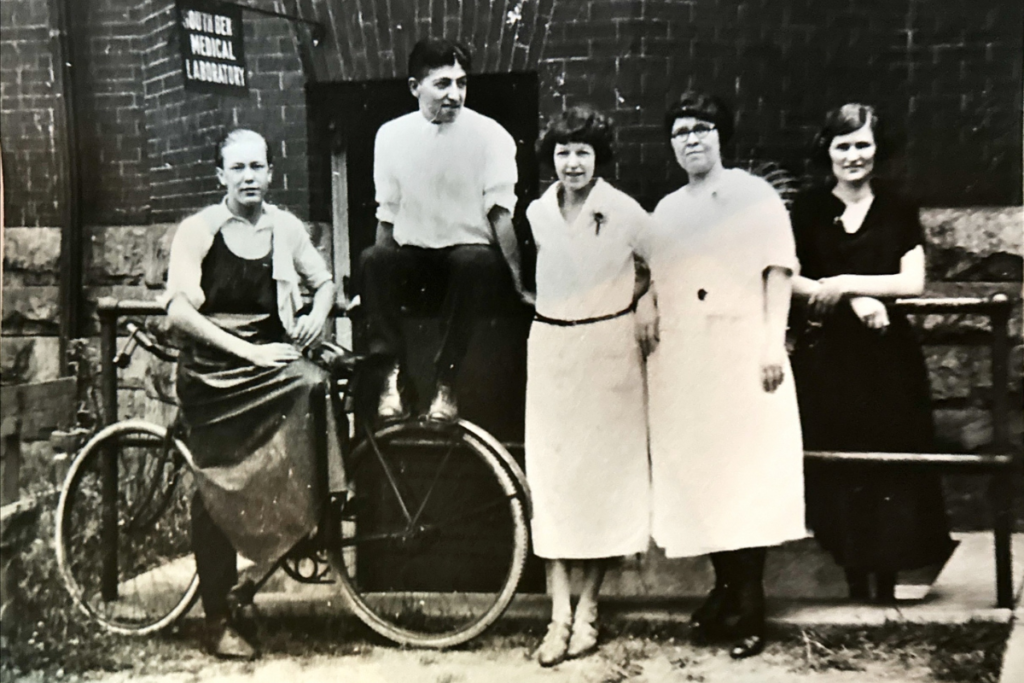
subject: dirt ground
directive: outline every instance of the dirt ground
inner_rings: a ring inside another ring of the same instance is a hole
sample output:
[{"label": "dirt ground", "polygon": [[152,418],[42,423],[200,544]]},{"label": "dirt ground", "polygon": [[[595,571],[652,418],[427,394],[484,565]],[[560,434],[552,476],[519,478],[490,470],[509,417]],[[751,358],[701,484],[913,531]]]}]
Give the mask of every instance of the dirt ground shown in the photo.
[{"label": "dirt ground", "polygon": [[314,683],[340,681],[347,683],[473,683],[477,682],[564,683],[853,683],[942,681],[956,683],[995,683],[1008,630],[1005,625],[980,623],[957,626],[924,626],[894,625],[865,629],[777,629],[765,654],[739,663],[730,659],[724,646],[697,647],[689,643],[683,628],[629,623],[607,625],[598,654],[543,670],[529,656],[543,632],[543,624],[503,624],[459,650],[444,652],[399,649],[379,641],[359,627],[304,619],[268,623],[262,637],[264,656],[254,663],[222,663],[199,651],[198,624],[187,624],[176,633],[144,639],[111,638],[105,641],[106,652],[91,651],[84,659],[69,653],[67,662],[27,673],[5,667],[3,680],[24,682],[183,683],[203,682]]}]

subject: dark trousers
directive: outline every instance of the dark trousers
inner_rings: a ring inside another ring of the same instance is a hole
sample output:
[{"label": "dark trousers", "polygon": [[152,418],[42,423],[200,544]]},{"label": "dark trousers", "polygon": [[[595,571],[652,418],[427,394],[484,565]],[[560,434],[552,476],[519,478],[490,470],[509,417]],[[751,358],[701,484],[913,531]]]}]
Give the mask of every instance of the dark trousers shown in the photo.
[{"label": "dark trousers", "polygon": [[206,618],[211,621],[229,617],[228,596],[231,589],[236,585],[238,578],[235,550],[229,540],[208,514],[200,494],[196,492],[193,498],[191,511],[192,533],[192,546],[196,562],[197,572],[200,578],[199,591]]},{"label": "dark trousers", "polygon": [[394,245],[373,245],[361,254],[362,296],[366,314],[369,353],[405,362],[405,344],[401,327],[401,312],[403,307],[421,306],[441,299],[442,341],[434,362],[439,380],[453,383],[468,346],[475,320],[496,291],[509,287],[510,274],[500,251],[490,245],[462,245],[439,249]]}]

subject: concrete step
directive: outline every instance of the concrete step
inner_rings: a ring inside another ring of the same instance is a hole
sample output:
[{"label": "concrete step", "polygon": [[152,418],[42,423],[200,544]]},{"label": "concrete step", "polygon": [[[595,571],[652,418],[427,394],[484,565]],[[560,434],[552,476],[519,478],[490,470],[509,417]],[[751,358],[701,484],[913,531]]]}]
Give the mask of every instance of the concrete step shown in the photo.
[{"label": "concrete step", "polygon": [[[928,623],[964,623],[970,621],[1008,622],[1013,611],[996,607],[994,544],[991,532],[954,533],[960,544],[930,589],[924,584],[899,584],[896,606],[849,603],[841,570],[808,539],[788,544],[770,551],[765,584],[769,599],[769,620],[776,623],[799,625],[825,624],[859,626],[880,625],[889,622]],[[608,577],[602,591],[602,611],[611,618],[651,621],[676,621],[687,618],[709,588],[713,577],[706,559],[668,560],[657,550],[640,558],[629,558]],[[330,614],[345,610],[344,601],[332,585],[301,585],[278,573],[257,597],[258,604],[269,613]],[[507,618],[546,619],[551,607],[546,596],[538,594],[519,594],[506,613]],[[1024,581],[1024,534],[1015,534],[1013,539],[1015,596],[1019,599]]]}]

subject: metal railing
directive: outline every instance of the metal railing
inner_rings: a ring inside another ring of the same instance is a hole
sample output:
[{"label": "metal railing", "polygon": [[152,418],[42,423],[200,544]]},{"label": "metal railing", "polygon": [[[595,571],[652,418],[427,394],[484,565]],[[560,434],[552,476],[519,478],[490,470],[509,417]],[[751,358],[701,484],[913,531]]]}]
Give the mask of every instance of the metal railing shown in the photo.
[{"label": "metal railing", "polygon": [[[1020,467],[1020,460],[1011,450],[1009,435],[1009,353],[1008,324],[1012,303],[1006,295],[998,294],[991,297],[914,298],[896,300],[896,306],[907,314],[938,313],[979,314],[990,319],[991,379],[992,383],[991,408],[993,427],[993,454],[862,453],[808,451],[805,456],[809,460],[871,464],[881,466],[902,465],[976,474],[989,474],[991,478],[988,496],[993,508],[993,525],[995,549],[997,605],[1002,608],[1012,608],[1013,600],[1011,541],[1014,524],[1014,478],[1006,475]],[[114,364],[119,318],[132,315],[161,316],[166,312],[157,302],[105,299],[98,301],[97,313],[100,320],[102,421],[105,426],[118,420],[117,369]],[[116,495],[116,466],[111,462],[112,484],[104,488],[105,495]],[[109,504],[113,510],[113,497]]]}]

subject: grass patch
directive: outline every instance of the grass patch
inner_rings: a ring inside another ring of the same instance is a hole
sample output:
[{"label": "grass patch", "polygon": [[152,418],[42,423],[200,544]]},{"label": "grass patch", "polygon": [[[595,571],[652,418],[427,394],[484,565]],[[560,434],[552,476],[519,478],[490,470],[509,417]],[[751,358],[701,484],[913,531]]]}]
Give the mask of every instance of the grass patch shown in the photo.
[{"label": "grass patch", "polygon": [[[926,625],[894,623],[873,627],[774,627],[769,631],[770,645],[764,657],[765,667],[802,674],[833,671],[888,671],[895,681],[904,673],[929,672],[930,679],[947,683],[997,683],[1010,625],[976,621],[964,625]],[[63,585],[51,582],[52,598],[50,619],[26,624],[19,639],[7,642],[4,652],[0,680],[6,681],[32,671],[48,681],[92,671],[134,670],[138,675],[178,672],[201,672],[214,661],[202,651],[202,620],[189,617],[169,632],[137,639],[105,634],[76,612],[68,613]],[[646,622],[609,618],[603,623],[599,658],[606,683],[623,683],[639,676],[645,662],[667,654],[674,669],[685,671],[686,680],[702,682],[707,664],[723,658],[722,646],[698,647],[690,644],[684,615],[676,622]],[[349,615],[328,616],[306,613],[276,613],[260,620],[260,639],[265,656],[277,658],[347,657],[367,655],[378,648],[396,648]],[[504,619],[479,637],[457,649],[463,652],[478,652],[483,657],[532,651],[542,639],[546,624],[540,619]],[[416,655],[423,664],[445,662],[445,652],[423,651]]]},{"label": "grass patch", "polygon": [[787,627],[779,630],[778,637],[792,659],[795,671],[860,671],[872,663],[908,668],[919,666],[927,667],[935,680],[953,683],[997,683],[1010,626],[1006,624],[983,622],[950,625],[940,624],[912,624],[891,622],[879,627],[852,628],[835,626],[808,628]]}]

